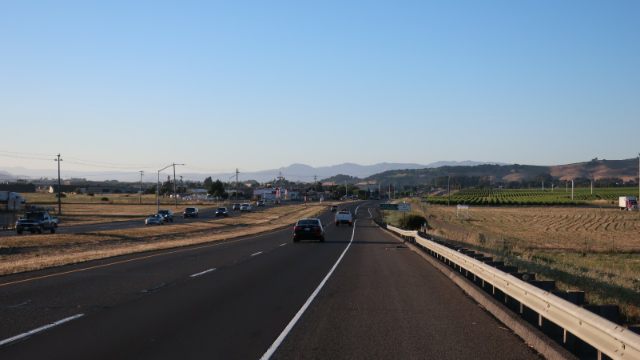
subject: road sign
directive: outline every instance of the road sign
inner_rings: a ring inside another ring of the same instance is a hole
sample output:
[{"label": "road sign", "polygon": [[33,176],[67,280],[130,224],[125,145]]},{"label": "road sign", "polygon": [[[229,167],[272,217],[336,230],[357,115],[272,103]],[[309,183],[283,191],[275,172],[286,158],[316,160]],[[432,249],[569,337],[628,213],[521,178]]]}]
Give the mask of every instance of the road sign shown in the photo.
[{"label": "road sign", "polygon": [[404,212],[408,212],[411,211],[411,205],[408,203],[400,203],[402,204],[397,204],[398,206],[398,211]]},{"label": "road sign", "polygon": [[398,204],[382,203],[379,206],[381,210],[390,210],[394,211],[398,210]]}]

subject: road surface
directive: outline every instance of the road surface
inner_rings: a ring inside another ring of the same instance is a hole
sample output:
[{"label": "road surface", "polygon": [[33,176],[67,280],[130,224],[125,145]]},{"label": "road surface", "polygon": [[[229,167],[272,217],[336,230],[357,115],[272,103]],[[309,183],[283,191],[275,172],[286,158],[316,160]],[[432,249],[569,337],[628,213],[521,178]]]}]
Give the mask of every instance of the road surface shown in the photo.
[{"label": "road surface", "polygon": [[290,229],[219,243],[114,258],[76,265],[0,278],[0,359],[112,359],[116,358],[147,359],[201,358],[212,359],[258,359],[264,356],[276,359],[397,359],[401,358],[432,359],[537,359],[538,355],[476,304],[443,275],[391,235],[376,227],[369,218],[368,203],[360,204],[355,227],[334,226],[330,212],[321,217],[326,225],[326,243],[308,242],[292,243]]}]

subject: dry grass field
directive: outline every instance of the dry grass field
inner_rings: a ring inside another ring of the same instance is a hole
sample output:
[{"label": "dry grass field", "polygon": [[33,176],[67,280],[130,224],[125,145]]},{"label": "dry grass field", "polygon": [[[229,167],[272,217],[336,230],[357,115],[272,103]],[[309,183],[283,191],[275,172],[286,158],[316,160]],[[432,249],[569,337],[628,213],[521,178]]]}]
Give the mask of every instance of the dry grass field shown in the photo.
[{"label": "dry grass field", "polygon": [[299,204],[268,208],[264,211],[245,214],[241,216],[215,220],[209,220],[178,224],[73,234],[50,234],[3,237],[0,243],[0,275],[28,271],[126,254],[198,244],[255,234],[280,228],[295,222],[298,218],[314,216],[326,209],[327,204],[321,205],[309,205]]},{"label": "dry grass field", "polygon": [[[69,194],[62,201],[62,213],[59,217],[63,225],[69,225],[102,223],[135,219],[141,219],[156,212],[155,195],[143,195],[141,205],[139,195],[122,194],[98,195],[93,196]],[[198,202],[190,201],[179,201],[177,209],[173,199],[161,198],[161,208],[172,209],[175,213],[180,212],[187,206],[196,206],[201,210],[223,206],[230,206],[230,202],[202,201]],[[52,213],[57,213],[57,200],[54,194],[34,193],[25,193],[27,204],[44,206],[51,209]],[[103,196],[108,201],[102,201]]]},{"label": "dry grass field", "polygon": [[640,322],[640,213],[609,208],[565,207],[471,207],[467,216],[457,216],[455,206],[427,205],[413,201],[413,212],[424,214],[432,228],[432,233],[492,254],[524,269],[537,273],[545,278],[555,280],[560,288],[585,290],[589,302],[603,304],[618,303],[629,322]]}]

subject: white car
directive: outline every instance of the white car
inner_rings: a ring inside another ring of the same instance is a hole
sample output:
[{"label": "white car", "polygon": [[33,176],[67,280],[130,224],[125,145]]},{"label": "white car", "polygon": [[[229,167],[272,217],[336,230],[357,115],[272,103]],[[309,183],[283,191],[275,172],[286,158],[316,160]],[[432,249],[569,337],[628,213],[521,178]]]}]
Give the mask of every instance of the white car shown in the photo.
[{"label": "white car", "polygon": [[250,212],[252,211],[252,207],[251,204],[247,203],[243,203],[242,205],[241,203],[240,210],[242,212]]},{"label": "white car", "polygon": [[341,224],[347,224],[350,226],[354,225],[353,224],[353,217],[349,210],[341,210],[336,214],[335,219],[335,223],[337,227]]}]

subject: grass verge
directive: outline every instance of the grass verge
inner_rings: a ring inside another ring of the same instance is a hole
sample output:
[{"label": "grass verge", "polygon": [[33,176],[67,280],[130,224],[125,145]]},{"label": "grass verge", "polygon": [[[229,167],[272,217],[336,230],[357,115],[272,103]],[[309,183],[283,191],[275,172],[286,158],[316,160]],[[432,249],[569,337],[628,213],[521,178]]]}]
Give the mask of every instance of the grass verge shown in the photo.
[{"label": "grass verge", "polygon": [[[412,205],[413,212],[425,216],[428,220],[432,234],[446,238],[452,241],[493,255],[524,270],[537,273],[543,279],[555,280],[559,289],[585,290],[588,302],[595,304],[618,304],[626,323],[640,323],[640,239],[640,214],[612,209],[549,207],[502,207],[498,208],[482,207],[471,208],[468,214],[456,213],[456,206],[427,205],[413,200]],[[392,224],[397,223],[401,214],[386,212],[386,221]]]}]

